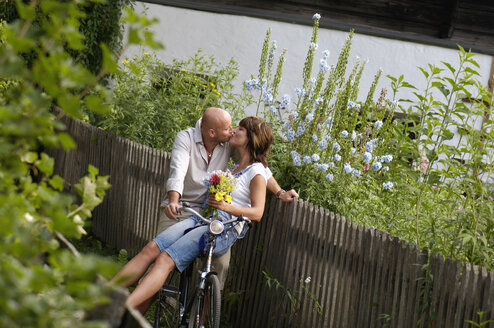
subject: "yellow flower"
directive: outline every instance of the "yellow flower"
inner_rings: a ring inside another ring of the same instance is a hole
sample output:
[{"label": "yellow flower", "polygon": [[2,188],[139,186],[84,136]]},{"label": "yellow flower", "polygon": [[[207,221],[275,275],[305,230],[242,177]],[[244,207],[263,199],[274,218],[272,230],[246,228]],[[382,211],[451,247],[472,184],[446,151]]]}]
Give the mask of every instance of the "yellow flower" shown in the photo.
[{"label": "yellow flower", "polygon": [[122,60],[122,63],[127,66],[128,66],[129,62],[128,60]]},{"label": "yellow flower", "polygon": [[225,197],[224,197],[226,202],[231,203],[232,199],[233,198],[229,195],[225,195]]},{"label": "yellow flower", "polygon": [[215,88],[215,84],[214,83],[210,83],[210,85],[214,88]]},{"label": "yellow flower", "polygon": [[182,68],[183,73],[184,72],[186,72],[188,71],[184,68]]},{"label": "yellow flower", "polygon": [[221,192],[219,192],[215,194],[215,200],[218,201],[222,200],[226,194],[227,193]]},{"label": "yellow flower", "polygon": [[144,52],[144,56],[145,55],[149,56],[150,54],[148,52]]}]

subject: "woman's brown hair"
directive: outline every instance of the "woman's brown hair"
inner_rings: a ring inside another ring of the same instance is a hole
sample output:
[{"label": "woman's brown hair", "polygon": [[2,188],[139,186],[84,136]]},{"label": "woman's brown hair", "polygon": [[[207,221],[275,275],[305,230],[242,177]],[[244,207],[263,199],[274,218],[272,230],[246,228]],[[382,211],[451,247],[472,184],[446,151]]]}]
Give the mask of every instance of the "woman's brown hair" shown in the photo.
[{"label": "woman's brown hair", "polygon": [[274,139],[273,134],[268,124],[263,121],[257,117],[251,116],[245,118],[240,121],[239,125],[246,129],[247,133],[247,148],[250,154],[251,160],[253,162],[258,162],[262,163],[267,168],[267,157],[269,153],[270,146]]}]

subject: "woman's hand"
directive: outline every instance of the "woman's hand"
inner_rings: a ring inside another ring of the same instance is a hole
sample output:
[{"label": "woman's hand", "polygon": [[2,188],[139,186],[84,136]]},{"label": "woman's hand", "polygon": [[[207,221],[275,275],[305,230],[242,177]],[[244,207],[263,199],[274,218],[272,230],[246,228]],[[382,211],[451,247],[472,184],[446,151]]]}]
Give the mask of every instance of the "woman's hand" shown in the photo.
[{"label": "woman's hand", "polygon": [[222,199],[223,200],[217,201],[216,202],[215,195],[213,194],[209,194],[209,197],[207,201],[207,204],[212,207],[216,208],[223,211],[226,211],[226,207],[228,206],[228,203]]}]

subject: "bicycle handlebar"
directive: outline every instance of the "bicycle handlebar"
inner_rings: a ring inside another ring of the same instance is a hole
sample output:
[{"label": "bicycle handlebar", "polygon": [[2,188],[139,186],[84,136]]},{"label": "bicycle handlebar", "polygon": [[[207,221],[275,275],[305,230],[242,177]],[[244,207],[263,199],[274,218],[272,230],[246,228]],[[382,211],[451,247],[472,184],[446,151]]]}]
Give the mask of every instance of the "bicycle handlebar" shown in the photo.
[{"label": "bicycle handlebar", "polygon": [[[209,224],[213,221],[206,218],[205,218],[199,213],[188,205],[189,204],[183,202],[182,207],[178,208],[178,212],[185,211],[183,212],[188,212],[195,215],[204,222],[208,224]],[[248,218],[242,216],[238,216],[240,217],[233,218],[229,220],[221,222],[225,225],[237,221],[245,221],[249,224],[251,224],[251,220]]]}]

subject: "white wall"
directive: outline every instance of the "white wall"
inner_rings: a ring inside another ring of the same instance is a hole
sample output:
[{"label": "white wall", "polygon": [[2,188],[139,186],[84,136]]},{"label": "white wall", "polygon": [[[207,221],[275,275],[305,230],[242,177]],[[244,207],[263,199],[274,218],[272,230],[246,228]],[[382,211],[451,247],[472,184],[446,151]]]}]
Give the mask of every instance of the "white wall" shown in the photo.
[{"label": "white wall", "polygon": [[[277,41],[279,54],[282,48],[288,48],[282,82],[280,89],[281,94],[290,93],[294,98],[293,89],[300,86],[303,66],[311,35],[312,27],[249,17],[212,13],[138,2],[135,9],[139,12],[145,12],[148,17],[158,18],[160,23],[153,27],[156,37],[165,45],[165,49],[158,52],[158,56],[166,62],[174,58],[188,58],[201,49],[207,54],[212,55],[225,64],[233,57],[240,64],[240,75],[237,82],[239,91],[243,81],[250,78],[250,74],[257,74],[261,48],[267,28],[271,27],[272,31],[271,39]],[[354,38],[350,57],[353,64],[356,55],[369,60],[360,84],[361,92],[358,100],[364,100],[375,73],[379,68],[383,68],[383,76],[378,89],[390,86],[386,75],[398,76],[403,73],[406,80],[418,87],[424,84],[424,79],[417,66],[426,67],[428,63],[439,65],[441,61],[457,63],[457,50],[358,34]],[[328,49],[332,53],[327,63],[335,65],[340,50],[347,36],[346,32],[324,29],[320,29],[318,42],[319,46],[315,62],[318,65],[322,50]],[[486,86],[491,67],[492,57],[485,55],[476,55],[476,61],[480,64],[481,82]],[[123,57],[130,57],[144,50],[134,47],[125,52]],[[377,90],[376,98],[380,95]],[[408,96],[405,92],[401,96]],[[253,113],[251,108],[248,112]]]}]

